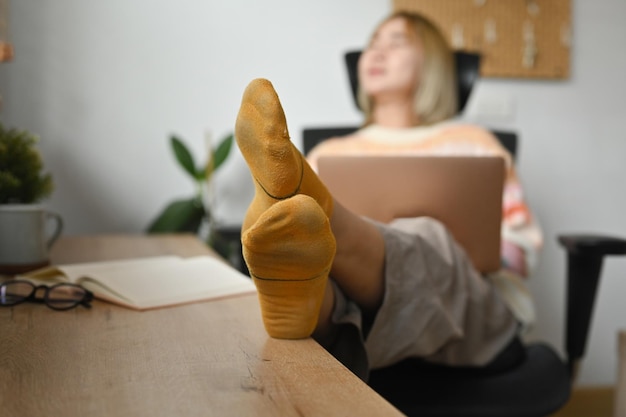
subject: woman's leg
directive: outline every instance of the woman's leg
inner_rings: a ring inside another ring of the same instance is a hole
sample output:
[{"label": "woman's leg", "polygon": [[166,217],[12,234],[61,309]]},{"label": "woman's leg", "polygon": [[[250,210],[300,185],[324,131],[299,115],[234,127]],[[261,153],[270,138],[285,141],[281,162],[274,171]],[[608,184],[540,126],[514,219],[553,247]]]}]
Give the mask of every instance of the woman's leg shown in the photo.
[{"label": "woman's leg", "polygon": [[[271,336],[290,338],[307,336],[312,323],[308,313],[301,316],[302,325],[297,324],[299,311],[295,311],[289,326],[277,325],[277,317],[285,316],[287,310],[302,310],[303,294],[308,294],[319,313],[316,334],[322,338],[332,333],[330,318],[334,301],[329,285],[321,295],[312,289],[320,286],[309,278],[320,275],[322,280],[327,280],[328,266],[332,262],[330,273],[341,289],[365,311],[375,311],[381,303],[384,290],[384,242],[378,229],[372,224],[351,213],[336,202],[289,139],[285,117],[277,95],[269,81],[259,79],[251,82],[244,93],[236,125],[235,135],[240,149],[250,168],[256,187],[255,197],[246,214],[242,229],[242,237],[246,261],[259,290],[266,327]],[[336,243],[336,252],[333,257],[312,241],[330,241],[322,217],[329,217],[329,224]],[[299,198],[287,204],[294,197],[302,194],[311,197],[321,209],[315,210],[309,200]],[[300,298],[300,307],[292,302],[296,298]]]},{"label": "woman's leg", "polygon": [[[349,211],[335,201],[335,208],[330,220],[331,228],[336,240],[336,253],[332,266],[330,274],[333,279],[347,296],[359,305],[363,313],[367,315],[375,313],[381,305],[384,294],[385,251],[383,238],[378,228]],[[332,287],[327,284],[319,316],[319,321],[313,334],[314,338],[325,347],[334,341],[336,329],[331,320],[335,302]]]},{"label": "woman's leg", "polygon": [[335,202],[335,209],[330,220],[331,227],[337,243],[337,250],[330,274],[344,292],[361,307],[365,313],[371,313],[376,311],[382,302],[384,291],[385,250],[383,237],[378,228],[372,223],[349,211],[339,204]]}]

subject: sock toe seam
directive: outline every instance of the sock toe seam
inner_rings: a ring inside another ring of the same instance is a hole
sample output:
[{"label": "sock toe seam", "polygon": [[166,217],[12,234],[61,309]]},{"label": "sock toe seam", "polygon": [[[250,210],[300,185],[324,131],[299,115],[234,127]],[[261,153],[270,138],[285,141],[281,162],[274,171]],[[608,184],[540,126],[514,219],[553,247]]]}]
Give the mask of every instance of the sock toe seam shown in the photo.
[{"label": "sock toe seam", "polygon": [[303,282],[310,281],[323,277],[328,274],[329,270],[327,269],[318,274],[308,278],[290,279],[271,278],[265,277],[260,277],[256,275],[251,272],[250,275],[253,278],[263,281],[268,281],[291,282]]},{"label": "sock toe seam", "polygon": [[256,176],[254,177],[256,182],[266,195],[273,199],[278,200],[285,200],[290,198],[298,194],[300,190],[302,183],[304,175],[304,168],[301,154],[299,160],[298,158],[300,169],[300,176],[298,184],[294,192],[288,195],[280,197],[274,195],[270,193],[266,189]]}]

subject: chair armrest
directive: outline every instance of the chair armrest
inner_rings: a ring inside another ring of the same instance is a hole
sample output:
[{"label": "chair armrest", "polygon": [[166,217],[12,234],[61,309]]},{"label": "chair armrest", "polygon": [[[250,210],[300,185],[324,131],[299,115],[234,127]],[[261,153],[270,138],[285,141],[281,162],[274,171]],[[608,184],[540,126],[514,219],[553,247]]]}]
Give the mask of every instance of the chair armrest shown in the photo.
[{"label": "chair armrest", "polygon": [[576,363],[584,356],[598,286],[604,257],[608,255],[626,255],[626,239],[597,235],[572,235],[560,235],[558,240],[568,253],[567,268],[566,322],[565,346],[568,356],[568,361],[571,373],[575,370]]},{"label": "chair armrest", "polygon": [[566,249],[570,253],[575,253],[589,255],[622,255],[626,254],[626,239],[600,235],[559,235],[559,241]]}]

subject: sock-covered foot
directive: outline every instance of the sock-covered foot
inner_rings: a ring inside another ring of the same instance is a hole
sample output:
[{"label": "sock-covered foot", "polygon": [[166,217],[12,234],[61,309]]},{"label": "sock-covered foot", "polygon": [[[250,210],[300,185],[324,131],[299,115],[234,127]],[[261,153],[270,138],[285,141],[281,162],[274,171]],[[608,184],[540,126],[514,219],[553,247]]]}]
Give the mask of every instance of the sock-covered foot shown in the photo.
[{"label": "sock-covered foot", "polygon": [[333,203],[332,197],[296,147],[291,143],[283,110],[278,97],[271,83],[264,79],[255,79],[247,87],[243,95],[241,107],[236,121],[235,132],[236,141],[249,167],[255,183],[256,190],[254,199],[249,207],[241,229],[246,231],[269,206],[276,202],[298,194],[305,194],[314,198],[324,211],[327,217],[331,215]]},{"label": "sock-covered foot", "polygon": [[313,198],[300,194],[293,197],[277,202],[260,215],[256,222],[242,234],[243,254],[251,275],[257,288],[265,327],[269,335],[276,338],[293,339],[309,337],[316,327],[329,271],[335,254],[335,240],[326,214]]}]

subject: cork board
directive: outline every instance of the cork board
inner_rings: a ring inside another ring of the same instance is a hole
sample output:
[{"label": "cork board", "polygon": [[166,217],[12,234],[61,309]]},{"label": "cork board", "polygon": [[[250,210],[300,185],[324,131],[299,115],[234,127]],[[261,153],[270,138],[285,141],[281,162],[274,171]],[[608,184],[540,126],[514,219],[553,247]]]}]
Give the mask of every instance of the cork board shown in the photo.
[{"label": "cork board", "polygon": [[427,17],[442,30],[453,49],[480,53],[482,57],[481,64],[481,77],[535,78],[564,79],[569,77],[571,34],[571,0],[393,0],[393,9],[417,12]]}]

